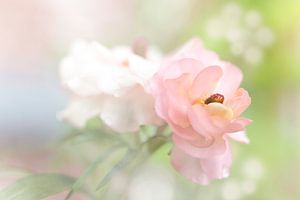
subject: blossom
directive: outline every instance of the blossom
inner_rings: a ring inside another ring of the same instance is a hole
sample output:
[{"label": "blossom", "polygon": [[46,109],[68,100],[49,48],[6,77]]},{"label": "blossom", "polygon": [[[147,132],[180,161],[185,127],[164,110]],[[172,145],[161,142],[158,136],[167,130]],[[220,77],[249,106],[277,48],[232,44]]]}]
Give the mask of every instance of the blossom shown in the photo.
[{"label": "blossom", "polygon": [[63,86],[71,92],[71,100],[69,105],[60,115],[61,118],[70,122],[77,127],[84,127],[89,119],[96,117],[100,117],[106,125],[118,132],[138,131],[140,125],[149,124],[159,124],[161,120],[157,116],[154,109],[154,99],[148,91],[147,86],[148,81],[157,70],[159,65],[153,56],[157,55],[152,49],[146,53],[147,58],[140,56],[128,47],[117,47],[112,49],[108,49],[96,42],[89,42],[81,40],[75,43],[67,57],[63,59],[60,69],[60,73]]},{"label": "blossom", "polygon": [[182,174],[194,182],[201,184],[206,184],[215,179],[223,178],[228,176],[231,163],[231,156],[229,142],[230,138],[247,144],[249,141],[244,132],[245,126],[252,122],[239,116],[250,105],[251,100],[246,90],[239,88],[242,78],[242,74],[240,70],[230,63],[220,60],[216,54],[203,48],[201,42],[194,38],[176,53],[165,60],[163,65],[154,77],[151,83],[151,88],[155,101],[155,107],[157,114],[169,124],[173,131],[172,138],[175,146],[172,150],[171,159],[174,168]]}]

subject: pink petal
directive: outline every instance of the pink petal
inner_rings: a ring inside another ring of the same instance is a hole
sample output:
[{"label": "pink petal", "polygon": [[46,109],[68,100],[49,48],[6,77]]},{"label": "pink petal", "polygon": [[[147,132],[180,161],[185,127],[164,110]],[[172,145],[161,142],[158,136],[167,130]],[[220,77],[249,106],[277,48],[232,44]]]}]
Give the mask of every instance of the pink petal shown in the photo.
[{"label": "pink petal", "polygon": [[203,51],[203,47],[202,43],[199,39],[195,38],[189,40],[184,46],[180,48],[175,56],[182,56],[186,55],[189,56],[194,55],[198,55],[199,57]]},{"label": "pink petal", "polygon": [[219,59],[217,55],[217,54],[204,48],[202,43],[199,39],[195,38],[194,38],[189,41],[180,49],[178,51],[173,58],[173,59],[192,58],[197,60],[204,64],[206,66],[215,65],[219,63]]},{"label": "pink petal", "polygon": [[[187,142],[192,146],[201,148],[210,146],[216,140],[211,136],[209,135],[205,136],[201,135],[195,131],[192,127],[182,128],[181,128],[177,126],[176,129],[173,129],[175,134]],[[170,126],[173,128],[174,128],[174,126]]]},{"label": "pink petal", "polygon": [[196,77],[193,82],[193,83],[191,90],[190,89],[192,100],[197,100],[195,99],[200,98],[205,95],[210,94],[214,90],[218,83],[218,82],[222,75],[222,70],[220,67],[216,66],[210,66],[201,71]]},{"label": "pink petal", "polygon": [[156,96],[155,105],[155,110],[158,116],[163,119],[167,121],[169,121],[168,114],[168,106],[167,99],[159,95]]},{"label": "pink petal", "polygon": [[200,105],[195,105],[191,107],[191,108],[188,112],[188,117],[191,124],[194,129],[200,134],[204,136],[213,135],[219,135],[217,134],[221,131],[217,129],[212,122],[211,117],[207,111]]},{"label": "pink petal", "polygon": [[171,98],[184,102],[188,103],[189,102],[188,97],[188,93],[187,91],[190,87],[192,83],[192,78],[190,74],[188,73],[184,73],[186,74],[183,74],[179,77],[175,79],[168,79],[164,81],[164,84],[165,88],[169,93]]},{"label": "pink petal", "polygon": [[231,164],[231,153],[229,147],[225,153],[219,156],[211,157],[206,159],[196,158],[189,155],[184,152],[179,148],[175,146],[172,150],[171,155],[171,162],[175,169],[184,176],[196,183],[203,185],[207,185],[211,181],[215,179],[219,179],[223,178],[228,177],[229,173],[229,169]]},{"label": "pink petal", "polygon": [[232,97],[235,92],[239,87],[243,77],[241,70],[232,64],[223,62],[222,64],[223,75],[220,81],[219,80],[219,85],[216,90],[215,93],[219,93],[224,95],[225,99],[225,100]]},{"label": "pink petal", "polygon": [[187,74],[185,73],[192,74],[198,74],[205,66],[199,61],[194,59],[188,58],[184,58],[182,59],[173,61],[169,63],[160,69],[159,74],[160,78],[161,76],[163,80],[171,79],[175,79],[179,77],[183,74]]},{"label": "pink petal", "polygon": [[164,84],[166,89],[166,95],[169,101],[169,105],[168,114],[170,120],[174,123],[182,127],[187,127],[189,126],[189,122],[187,116],[187,108],[190,104],[187,91],[191,84],[191,76],[188,74],[183,74],[183,75],[176,79],[171,79],[165,80]]},{"label": "pink petal", "polygon": [[205,185],[209,184],[210,181],[207,176],[202,169],[201,164],[199,160],[201,159],[193,157],[189,155],[180,150],[179,148],[175,146],[172,150],[171,155],[171,162],[173,166],[177,171],[190,180],[191,180],[195,183],[202,184],[200,185]]},{"label": "pink petal", "polygon": [[225,178],[229,176],[229,171],[232,161],[232,157],[231,152],[229,146],[227,146],[227,149],[225,153],[221,155],[205,159],[201,160],[202,168],[203,170],[207,175],[210,180],[216,179],[220,179]]},{"label": "pink petal", "polygon": [[230,125],[230,121],[227,119],[222,118],[224,117],[214,116],[210,119],[212,119],[212,122],[214,126],[215,126],[217,130],[215,134],[218,135],[222,135],[227,132],[228,132],[228,126]]},{"label": "pink petal", "polygon": [[226,102],[226,105],[232,109],[235,117],[238,117],[241,113],[245,111],[251,103],[251,99],[247,91],[242,88],[238,88],[240,89],[236,90],[234,96]]},{"label": "pink petal", "polygon": [[252,120],[244,118],[238,118],[234,120],[228,125],[227,129],[226,127],[226,132],[236,132],[246,129],[244,128],[252,122]]},{"label": "pink petal", "polygon": [[196,138],[194,137],[200,134],[198,133],[191,127],[183,128],[177,125],[173,124],[169,124],[171,127],[173,131],[173,134],[177,134],[180,137],[186,140],[192,141]]},{"label": "pink petal", "polygon": [[[186,114],[186,112],[184,108],[179,107],[172,105],[174,106],[170,106],[168,112],[168,118],[169,118],[171,123],[175,124],[184,128],[188,127],[190,123],[189,124],[188,118]],[[172,104],[174,103],[170,102],[168,103]]]},{"label": "pink petal", "polygon": [[168,98],[165,91],[164,83],[159,74],[156,74],[151,81],[149,85],[150,91],[153,97],[155,97],[155,110],[158,116],[167,121],[169,120],[168,117],[168,110],[169,106],[168,102]]},{"label": "pink petal", "polygon": [[[175,134],[173,134],[173,138],[172,136],[173,141],[178,147],[179,148],[187,154],[188,154],[194,157],[201,158],[206,158],[222,154],[225,152],[226,148],[225,140],[222,138],[210,138],[206,140],[201,141],[201,143],[197,141],[196,140],[193,144],[189,141],[187,141],[180,137]],[[199,144],[203,145],[204,146],[200,146]]]}]

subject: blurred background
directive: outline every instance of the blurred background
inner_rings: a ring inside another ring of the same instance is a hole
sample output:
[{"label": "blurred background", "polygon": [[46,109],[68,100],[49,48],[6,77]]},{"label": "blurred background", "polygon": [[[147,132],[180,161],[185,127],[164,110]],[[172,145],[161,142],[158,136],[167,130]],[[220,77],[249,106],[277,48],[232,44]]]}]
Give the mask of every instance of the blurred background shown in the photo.
[{"label": "blurred background", "polygon": [[[243,86],[248,89],[252,97],[252,107],[244,114],[255,122],[247,129],[252,144],[246,146],[234,145],[234,158],[231,177],[225,180],[215,182],[208,186],[196,186],[178,175],[169,167],[167,153],[170,147],[165,147],[133,174],[129,182],[127,175],[119,176],[106,195],[106,199],[114,199],[109,195],[126,194],[122,199],[139,200],[157,199],[167,200],[180,199],[229,200],[250,199],[295,200],[300,198],[300,37],[300,1],[290,0],[274,0],[270,1],[250,0],[223,1],[219,0],[45,0],[0,0],[0,188],[12,181],[11,176],[1,176],[6,169],[18,168],[35,171],[51,171],[48,158],[52,156],[48,146],[63,136],[66,130],[65,125],[56,118],[57,113],[64,108],[67,102],[67,95],[61,88],[58,73],[58,65],[60,60],[66,53],[72,41],[78,38],[94,39],[107,46],[122,44],[130,45],[136,37],[143,37],[166,53],[179,46],[192,37],[200,37],[206,46],[215,51],[224,59],[231,61],[241,68],[245,75]],[[9,174],[20,178],[26,171]]]}]

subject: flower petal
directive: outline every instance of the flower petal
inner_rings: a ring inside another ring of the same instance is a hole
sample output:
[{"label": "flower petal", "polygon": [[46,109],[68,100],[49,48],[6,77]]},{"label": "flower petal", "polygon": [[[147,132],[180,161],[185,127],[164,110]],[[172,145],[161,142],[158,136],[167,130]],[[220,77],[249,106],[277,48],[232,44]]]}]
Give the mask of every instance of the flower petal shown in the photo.
[{"label": "flower petal", "polygon": [[232,109],[235,117],[237,117],[248,108],[251,103],[251,99],[247,91],[242,88],[238,88],[240,89],[236,90],[234,96],[226,102],[226,105]]},{"label": "flower petal", "polygon": [[129,67],[132,72],[140,79],[139,82],[143,85],[145,85],[150,78],[157,72],[159,68],[159,64],[145,59],[139,56],[133,54],[129,56]]},{"label": "flower petal", "polygon": [[190,107],[190,102],[187,91],[191,84],[191,76],[188,74],[183,74],[182,76],[176,79],[171,79],[165,80],[164,84],[166,89],[166,98],[168,98],[169,105],[168,108],[168,114],[169,118],[173,123],[178,125],[184,128],[189,126],[189,122],[187,116],[187,110],[189,105]]},{"label": "flower petal", "polygon": [[154,102],[153,97],[149,95],[144,93],[143,87],[135,87],[129,92],[125,95],[118,97],[111,96],[107,97],[100,115],[101,119],[110,127],[118,132],[122,133],[126,132],[137,131],[140,125],[150,124],[157,125],[161,124],[161,120],[157,117],[155,111],[153,107]]},{"label": "flower petal", "polygon": [[231,165],[231,153],[229,147],[224,154],[217,156],[213,156],[209,158],[204,159],[193,157],[188,154],[184,152],[179,148],[175,146],[172,150],[171,155],[171,162],[175,169],[180,173],[189,179],[196,183],[203,185],[207,185],[211,181],[215,179],[219,179],[228,177],[229,173],[229,169]]},{"label": "flower petal", "polygon": [[200,135],[205,136],[214,135],[218,135],[220,130],[217,129],[214,125],[208,112],[200,105],[194,105],[189,109],[188,113],[188,117],[190,122],[192,126]]},{"label": "flower petal", "polygon": [[225,99],[229,99],[233,96],[235,92],[239,87],[243,77],[241,70],[235,66],[230,63],[223,62],[220,66],[222,67],[223,75],[219,82],[219,84],[215,91],[215,93],[219,93],[223,95],[224,95]]},{"label": "flower petal", "polygon": [[214,90],[218,83],[218,82],[222,75],[222,70],[220,67],[216,66],[210,66],[201,71],[196,77],[193,82],[193,84],[190,91],[190,94],[193,101],[197,99],[198,98],[200,98],[205,95],[210,94],[211,94],[213,90]]},{"label": "flower petal", "polygon": [[137,83],[138,80],[136,76],[118,60],[118,56],[108,49],[96,42],[78,41],[80,42],[75,43],[67,57],[63,59],[60,68],[60,74],[63,85],[77,95],[82,96],[98,95],[103,93],[115,95],[119,95],[123,90],[124,88],[132,86]]},{"label": "flower petal", "polygon": [[231,120],[233,117],[233,112],[231,108],[224,105],[225,104],[217,103],[211,103],[206,106],[206,109],[210,115],[211,116],[216,116],[223,119],[227,120]]},{"label": "flower petal", "polygon": [[[175,134],[173,134],[173,138],[172,136],[173,141],[176,145],[179,148],[187,154],[188,154],[194,157],[201,158],[207,158],[213,156],[219,155],[224,153],[226,149],[226,144],[224,139],[220,137],[221,138],[208,138],[210,139],[205,138],[200,142],[196,141],[193,143],[184,139],[180,137]],[[203,145],[201,148],[199,144]],[[194,146],[197,145],[199,146]]]},{"label": "flower petal", "polygon": [[229,123],[227,127],[226,128],[226,132],[233,133],[231,132],[236,132],[244,130],[246,126],[250,124],[252,121],[252,120],[244,118],[238,118]]},{"label": "flower petal", "polygon": [[228,134],[229,137],[234,140],[245,144],[249,144],[250,142],[250,141],[245,132],[246,131],[238,131],[240,132],[236,132]]},{"label": "flower petal", "polygon": [[220,179],[228,177],[230,172],[229,171],[232,161],[232,157],[229,145],[227,143],[227,148],[225,152],[223,154],[205,159],[201,160],[202,168],[203,170],[207,175],[210,180],[216,179]]},{"label": "flower petal", "polygon": [[194,59],[188,58],[184,58],[182,59],[173,61],[163,66],[158,73],[158,76],[164,80],[171,79],[175,79],[179,77],[183,74],[187,74],[196,75],[205,67],[200,61]]},{"label": "flower petal", "polygon": [[171,127],[173,131],[173,134],[177,134],[180,137],[186,140],[193,141],[197,135],[199,135],[199,133],[198,133],[191,127],[189,127],[183,128],[177,125],[173,124],[169,124]]},{"label": "flower petal", "polygon": [[171,162],[174,168],[180,173],[187,178],[195,183],[202,184],[200,185],[205,185],[209,184],[210,181],[207,176],[202,169],[201,164],[199,160],[201,159],[193,157],[185,153],[177,147],[176,146],[172,148],[171,157]]},{"label": "flower petal", "polygon": [[84,127],[87,121],[93,117],[97,116],[101,111],[103,107],[103,103],[105,100],[105,96],[101,95],[96,97],[81,98],[77,97],[78,98],[72,98],[69,105],[65,110],[60,113],[58,117],[61,119],[69,122],[75,126],[80,128]]},{"label": "flower petal", "polygon": [[193,59],[200,61],[205,66],[217,65],[220,62],[217,54],[204,48],[202,43],[199,39],[195,38],[194,38],[190,40],[180,49],[178,51],[173,57],[172,59],[192,58]]}]

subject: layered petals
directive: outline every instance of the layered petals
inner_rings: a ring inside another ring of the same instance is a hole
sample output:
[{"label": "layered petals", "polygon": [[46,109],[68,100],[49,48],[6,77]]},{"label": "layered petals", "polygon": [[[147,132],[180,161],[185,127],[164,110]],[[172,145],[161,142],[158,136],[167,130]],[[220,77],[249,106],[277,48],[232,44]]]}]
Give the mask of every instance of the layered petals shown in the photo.
[{"label": "layered petals", "polygon": [[251,99],[248,93],[245,89],[241,88],[240,88],[236,90],[233,97],[227,101],[226,105],[232,109],[235,115],[235,117],[239,116],[242,113],[248,108],[251,103]]},{"label": "layered petals", "polygon": [[198,184],[205,185],[209,184],[211,180],[224,178],[228,177],[231,164],[231,153],[229,147],[223,154],[213,157],[204,159],[202,158],[193,157],[188,154],[184,152],[179,148],[175,146],[172,150],[171,155],[171,162],[176,170],[187,178]]},{"label": "layered petals", "polygon": [[96,42],[88,42],[80,40],[73,45],[69,54],[63,59],[60,69],[60,73],[63,85],[72,95],[71,102],[69,106],[60,114],[61,118],[69,122],[78,127],[84,127],[89,119],[94,117],[98,117],[102,119],[106,125],[118,132],[122,132],[137,131],[141,125],[148,124],[160,124],[161,120],[156,114],[154,107],[154,98],[149,94],[148,83],[157,70],[159,65],[156,61],[141,57],[137,55],[128,47],[117,47],[112,49],[108,49]]},{"label": "layered petals", "polygon": [[218,87],[216,88],[215,93],[220,93],[224,95],[227,99],[231,98],[232,96],[236,91],[239,87],[243,77],[241,70],[239,69],[235,66],[230,63],[224,62],[220,65],[222,67],[223,75],[221,79],[218,83]]},{"label": "layered petals", "polygon": [[168,57],[152,80],[151,85],[152,93],[155,98],[155,103],[157,114],[169,124],[173,131],[172,137],[174,144],[171,157],[173,165],[183,175],[197,183],[206,184],[214,179],[219,179],[228,176],[231,162],[231,154],[228,140],[231,139],[244,143],[250,143],[245,134],[245,127],[252,121],[239,116],[250,105],[251,100],[247,92],[239,87],[243,77],[241,70],[229,63],[221,60],[214,52],[204,49],[200,41],[194,38],[172,56]]},{"label": "layered petals", "polygon": [[190,90],[192,100],[194,100],[208,94],[215,89],[219,80],[222,76],[222,72],[223,73],[221,68],[217,66],[210,66],[204,69],[199,73],[197,75],[193,82],[193,84],[191,87],[191,92]]},{"label": "layered petals", "polygon": [[102,109],[100,113],[100,117],[105,123],[107,125],[113,129],[118,132],[131,132],[138,131],[140,125],[145,124],[149,124],[150,122],[153,124],[159,124],[162,122],[157,117],[154,110],[154,101],[151,95],[147,94],[141,95],[143,92],[143,88],[141,87],[134,88],[126,94],[119,97],[110,96],[106,98],[105,102],[103,104]]},{"label": "layered petals", "polygon": [[226,149],[226,142],[227,141],[222,138],[215,138],[213,137],[209,138],[205,138],[197,136],[196,139],[198,140],[185,140],[177,135],[173,134],[172,138],[175,145],[183,151],[188,154],[194,157],[201,158],[206,158],[213,157],[218,155],[223,154]]}]

